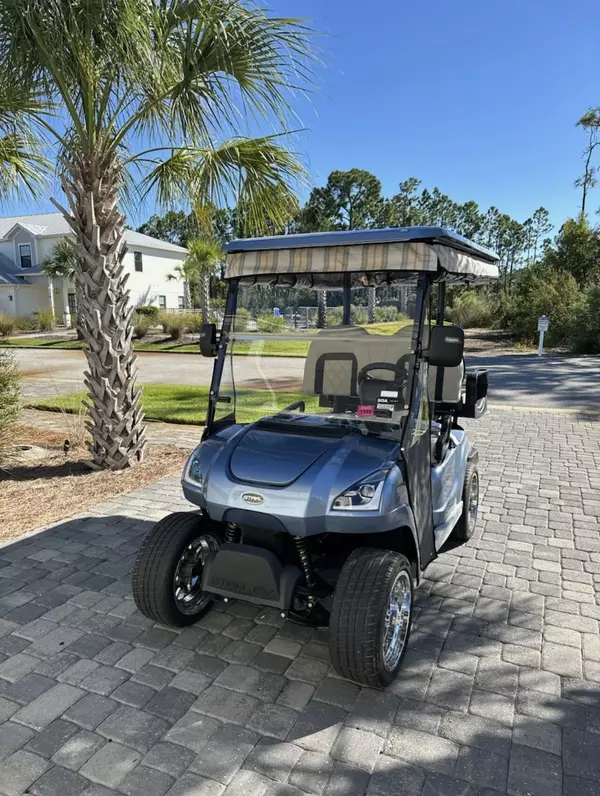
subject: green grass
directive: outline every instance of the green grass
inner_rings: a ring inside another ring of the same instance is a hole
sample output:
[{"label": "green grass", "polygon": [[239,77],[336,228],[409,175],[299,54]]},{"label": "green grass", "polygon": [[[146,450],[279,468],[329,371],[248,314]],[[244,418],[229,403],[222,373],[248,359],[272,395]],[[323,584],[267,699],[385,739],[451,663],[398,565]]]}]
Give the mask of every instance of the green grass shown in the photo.
[{"label": "green grass", "polygon": [[0,347],[29,348],[42,348],[65,349],[82,349],[85,345],[83,341],[75,340],[60,341],[43,338],[18,338],[0,338]]},{"label": "green grass", "polygon": [[[259,343],[263,343],[259,356],[268,357],[286,357],[303,358],[308,354],[309,342],[301,339],[297,341],[269,340],[267,337],[257,338],[257,342],[245,341],[235,343],[235,355],[242,356],[249,355],[255,355],[259,353]],[[15,338],[0,338],[0,347],[69,349],[80,350],[85,349],[85,342],[79,340],[59,341],[43,338]],[[159,342],[147,343],[140,341],[134,341],[134,350],[142,352],[176,353],[189,354],[199,354],[199,347],[197,343],[182,343],[171,340],[164,340]],[[370,334],[385,335],[392,335],[400,329],[413,324],[411,320],[396,322],[377,323],[363,326]]]},{"label": "green grass", "polygon": [[[142,399],[146,418],[165,422],[185,424],[204,424],[206,417],[209,388],[183,385],[149,385],[142,388],[143,395]],[[250,422],[274,413],[303,398],[303,394],[292,392],[271,392],[267,390],[238,389],[237,394],[236,419],[240,422]],[[28,407],[50,411],[77,413],[87,394],[80,392],[30,402]],[[305,398],[307,411],[318,411],[318,396]],[[233,405],[219,404],[219,415],[224,416]]]}]

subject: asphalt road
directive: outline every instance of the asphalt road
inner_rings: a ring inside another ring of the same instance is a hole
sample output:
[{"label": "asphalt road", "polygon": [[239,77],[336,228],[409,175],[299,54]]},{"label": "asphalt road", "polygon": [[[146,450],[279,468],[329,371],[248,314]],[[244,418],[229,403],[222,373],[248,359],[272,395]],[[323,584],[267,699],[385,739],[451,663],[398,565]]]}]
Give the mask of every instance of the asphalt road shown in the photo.
[{"label": "asphalt road", "polygon": [[[467,366],[487,367],[490,372],[490,403],[515,407],[600,411],[600,357],[534,356],[536,355],[504,354],[468,355]],[[86,357],[79,351],[14,349],[24,378],[23,391],[26,399],[56,395],[81,390]],[[195,355],[140,353],[139,358],[139,379],[142,384],[169,384],[208,385],[214,363]],[[296,358],[268,358],[257,360],[252,357],[241,359],[236,371],[237,386],[264,383],[267,378],[275,386],[297,389],[302,377],[303,360]]]}]

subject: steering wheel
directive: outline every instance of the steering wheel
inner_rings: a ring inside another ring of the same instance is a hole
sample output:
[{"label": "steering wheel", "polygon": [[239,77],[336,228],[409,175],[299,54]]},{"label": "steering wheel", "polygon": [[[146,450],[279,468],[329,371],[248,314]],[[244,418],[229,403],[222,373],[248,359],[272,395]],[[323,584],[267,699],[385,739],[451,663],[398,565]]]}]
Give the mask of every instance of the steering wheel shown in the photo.
[{"label": "steering wheel", "polygon": [[363,382],[375,380],[375,377],[370,375],[370,371],[381,370],[392,371],[397,379],[406,382],[407,378],[406,367],[406,363],[410,356],[404,355],[398,363],[380,362],[371,363],[363,367],[359,372],[357,378],[358,385],[361,385]]}]

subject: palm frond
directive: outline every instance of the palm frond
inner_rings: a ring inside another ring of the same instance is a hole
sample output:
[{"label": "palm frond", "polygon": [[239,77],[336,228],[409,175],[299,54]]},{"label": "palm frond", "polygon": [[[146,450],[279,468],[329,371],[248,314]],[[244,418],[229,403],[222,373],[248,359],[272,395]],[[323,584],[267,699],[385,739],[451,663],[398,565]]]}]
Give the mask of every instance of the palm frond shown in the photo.
[{"label": "palm frond", "polygon": [[287,224],[297,207],[295,188],[306,176],[295,154],[281,145],[277,135],[258,138],[234,138],[213,149],[201,149],[183,148],[172,152],[171,156],[157,164],[145,179],[143,187],[146,192],[155,189],[159,201],[166,206],[191,196],[192,203],[212,204],[216,207],[228,206],[232,199],[243,207],[247,225],[258,233]]},{"label": "palm frond", "polygon": [[72,279],[76,271],[77,257],[73,244],[66,238],[62,238],[56,243],[52,251],[44,260],[42,264],[42,269],[47,275],[55,277],[58,276]]},{"label": "palm frond", "polygon": [[47,184],[45,176],[48,171],[48,162],[37,146],[36,141],[26,134],[19,132],[11,132],[0,136],[0,199],[6,199],[12,196],[19,196],[25,193],[35,197],[44,189]]}]

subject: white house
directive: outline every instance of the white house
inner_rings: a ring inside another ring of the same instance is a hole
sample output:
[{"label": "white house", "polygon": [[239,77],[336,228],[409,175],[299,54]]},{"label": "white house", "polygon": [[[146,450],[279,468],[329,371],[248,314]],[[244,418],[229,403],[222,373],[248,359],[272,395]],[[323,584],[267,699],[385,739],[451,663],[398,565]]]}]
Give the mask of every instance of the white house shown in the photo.
[{"label": "white house", "polygon": [[[66,221],[60,213],[43,214],[0,218],[0,313],[16,316],[27,316],[39,311],[51,310],[68,325],[75,310],[75,295],[72,283],[66,278],[49,279],[43,272],[42,265],[60,239],[72,234]],[[129,277],[130,300],[134,305],[151,304],[167,309],[183,308],[185,302],[182,281],[166,279],[186,259],[187,249],[131,230],[125,230],[127,250],[124,261]]]}]

